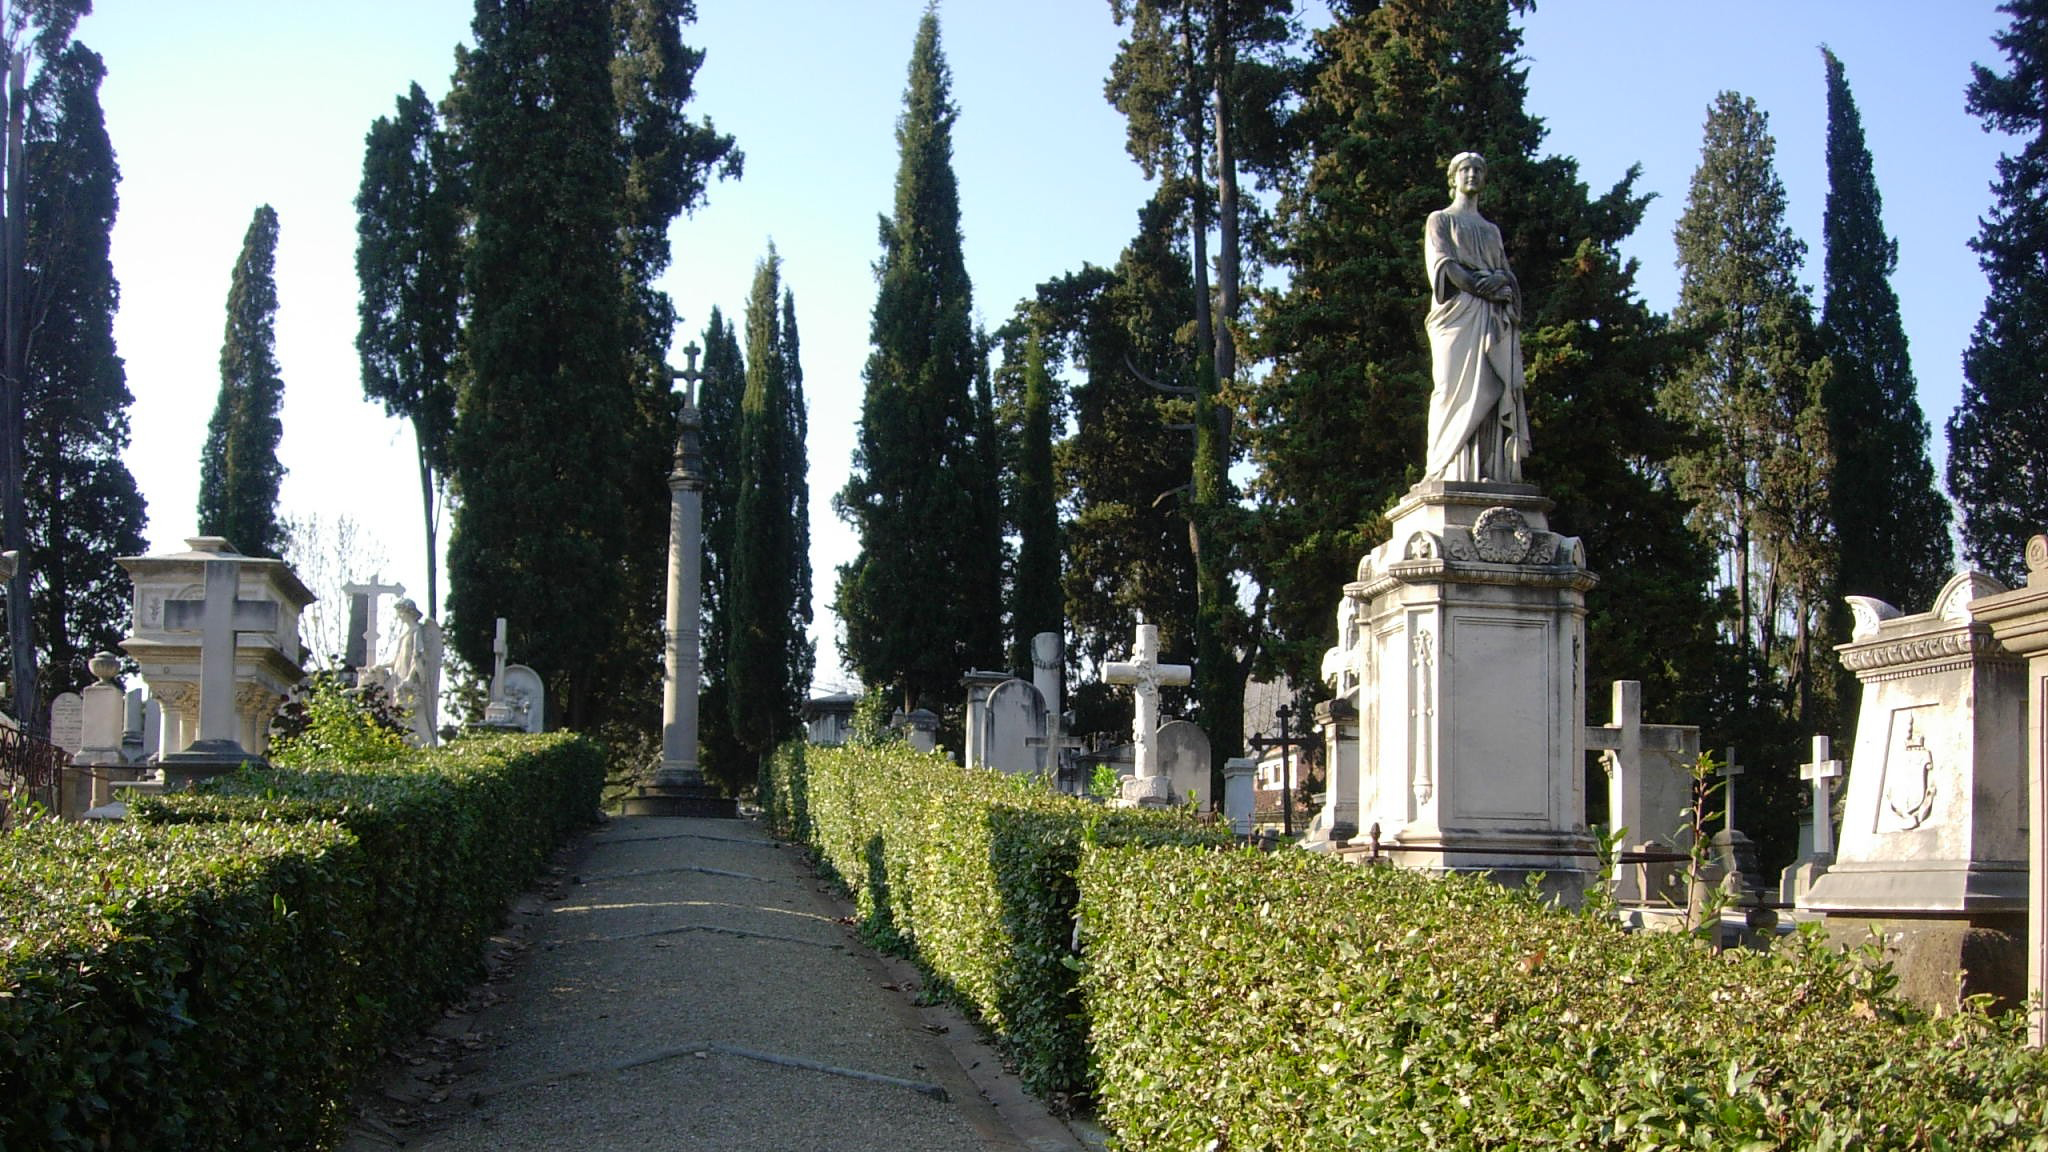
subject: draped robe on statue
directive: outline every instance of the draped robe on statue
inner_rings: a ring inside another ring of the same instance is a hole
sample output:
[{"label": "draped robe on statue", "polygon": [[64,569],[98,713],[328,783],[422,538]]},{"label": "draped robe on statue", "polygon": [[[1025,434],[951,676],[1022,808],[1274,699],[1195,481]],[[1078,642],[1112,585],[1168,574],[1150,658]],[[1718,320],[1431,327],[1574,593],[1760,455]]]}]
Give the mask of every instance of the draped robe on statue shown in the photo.
[{"label": "draped robe on statue", "polygon": [[[1431,350],[1433,388],[1430,400],[1425,476],[1436,480],[1521,482],[1521,464],[1531,448],[1519,337],[1520,289],[1512,278],[1498,228],[1477,214],[1439,210],[1428,216],[1423,243],[1433,302],[1426,324]],[[1487,272],[1508,274],[1511,287],[1507,303],[1488,300],[1466,288]]]}]

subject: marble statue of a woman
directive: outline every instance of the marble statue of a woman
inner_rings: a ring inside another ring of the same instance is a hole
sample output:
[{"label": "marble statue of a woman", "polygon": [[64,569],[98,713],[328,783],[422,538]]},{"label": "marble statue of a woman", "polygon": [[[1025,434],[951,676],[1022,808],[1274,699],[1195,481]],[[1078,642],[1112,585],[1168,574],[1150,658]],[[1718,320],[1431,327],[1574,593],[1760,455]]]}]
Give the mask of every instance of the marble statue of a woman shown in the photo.
[{"label": "marble statue of a woman", "polygon": [[1431,352],[1432,375],[1425,471],[1428,480],[1519,482],[1530,444],[1519,331],[1521,308],[1520,285],[1509,268],[1499,229],[1480,215],[1476,202],[1485,178],[1485,161],[1477,153],[1463,152],[1451,160],[1448,170],[1453,202],[1446,208],[1429,214],[1423,243],[1433,303],[1426,322]]}]

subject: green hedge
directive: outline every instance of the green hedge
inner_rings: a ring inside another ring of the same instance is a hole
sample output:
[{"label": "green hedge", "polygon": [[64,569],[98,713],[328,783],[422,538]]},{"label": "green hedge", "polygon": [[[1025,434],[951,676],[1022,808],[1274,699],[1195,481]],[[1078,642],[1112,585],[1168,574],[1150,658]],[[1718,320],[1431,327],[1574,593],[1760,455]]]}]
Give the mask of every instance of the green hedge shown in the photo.
[{"label": "green hedge", "polygon": [[476,972],[483,942],[507,900],[529,882],[549,849],[595,812],[604,763],[594,743],[551,735],[474,741],[372,767],[248,771],[212,782],[205,792],[137,800],[129,823],[113,826],[35,825],[0,840],[0,1148],[145,1149],[308,1148],[335,1138],[353,1085],[389,1042],[421,1022]]},{"label": "green hedge", "polygon": [[1085,841],[1113,844],[1224,844],[1232,840],[1224,827],[1196,822],[1183,813],[1109,810],[1083,800],[1051,793],[1037,780],[962,768],[937,754],[920,754],[900,744],[879,747],[787,748],[778,754],[762,782],[763,809],[785,835],[800,835],[851,891],[871,939],[916,958],[937,991],[976,1016],[1007,1046],[1026,1085],[1040,1094],[1083,1090],[1087,1075],[1086,1021],[1079,1014],[1070,944],[1077,893],[1074,876]]},{"label": "green hedge", "polygon": [[2048,1058],[2022,1047],[2016,1017],[1994,1022],[1977,1013],[1931,1019],[1892,997],[1889,969],[1828,949],[1810,932],[1783,941],[1775,952],[1714,954],[1682,934],[1627,934],[1609,923],[1551,910],[1483,880],[1356,867],[1301,853],[1091,850],[1080,871],[1085,977],[1101,1112],[1123,1149],[1668,1149],[1787,1150],[2048,1148]]}]

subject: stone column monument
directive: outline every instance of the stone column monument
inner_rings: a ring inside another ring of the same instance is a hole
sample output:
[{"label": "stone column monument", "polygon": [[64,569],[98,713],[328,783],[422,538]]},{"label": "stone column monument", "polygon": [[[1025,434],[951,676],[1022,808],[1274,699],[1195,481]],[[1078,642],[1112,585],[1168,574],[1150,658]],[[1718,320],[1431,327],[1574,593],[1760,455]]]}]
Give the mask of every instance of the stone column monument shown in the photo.
[{"label": "stone column monument", "polygon": [[1520,479],[1530,448],[1519,340],[1521,298],[1497,228],[1477,213],[1485,161],[1465,152],[1449,164],[1453,203],[1427,220],[1423,244],[1433,305],[1427,319],[1433,370],[1424,478],[1388,511],[1392,537],[1362,559],[1339,616],[1357,620],[1357,650],[1341,660],[1359,676],[1359,826],[1381,828],[1381,850],[1401,866],[1442,871],[1485,870],[1509,885],[1541,872],[1547,890],[1573,901],[1596,876],[1584,798],[1584,593],[1595,585],[1578,541],[1549,531],[1550,501]]},{"label": "stone column monument", "polygon": [[623,804],[627,815],[718,817],[735,817],[737,804],[705,780],[698,761],[698,711],[701,667],[700,638],[702,544],[702,495],[706,482],[701,445],[702,419],[696,404],[695,386],[702,376],[696,365],[700,349],[694,342],[684,348],[688,366],[672,375],[683,383],[680,429],[669,485],[671,496],[671,530],[669,539],[665,628],[665,687],[661,758]]},{"label": "stone column monument", "polygon": [[2027,984],[2031,1007],[2030,1038],[2034,1047],[2048,1047],[2048,1011],[2042,1000],[2048,993],[2048,535],[2030,538],[2026,551],[2028,574],[2025,587],[1980,599],[1972,606],[1977,619],[1986,623],[2003,649],[2027,660],[2026,782],[2029,871],[2026,885],[2028,910]]},{"label": "stone column monument", "polygon": [[1107,683],[1133,686],[1135,700],[1133,729],[1135,774],[1125,785],[1124,801],[1134,805],[1167,805],[1173,802],[1170,780],[1161,772],[1157,744],[1159,724],[1159,689],[1163,686],[1186,686],[1192,682],[1192,669],[1189,665],[1160,664],[1158,625],[1141,623],[1137,627],[1131,662],[1109,662],[1104,669],[1104,679]]}]

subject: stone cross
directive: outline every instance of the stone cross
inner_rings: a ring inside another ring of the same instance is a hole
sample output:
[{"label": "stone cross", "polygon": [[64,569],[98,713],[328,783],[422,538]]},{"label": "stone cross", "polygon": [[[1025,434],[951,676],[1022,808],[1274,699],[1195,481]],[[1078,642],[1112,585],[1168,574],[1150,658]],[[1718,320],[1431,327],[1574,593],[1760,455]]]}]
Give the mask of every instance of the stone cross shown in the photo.
[{"label": "stone cross", "polygon": [[489,697],[492,702],[502,701],[504,692],[503,683],[508,654],[507,618],[496,618],[493,646],[494,660],[494,670],[489,691]]},{"label": "stone cross", "polygon": [[1676,726],[1642,724],[1642,687],[1640,681],[1616,680],[1611,689],[1611,721],[1605,726],[1587,726],[1584,731],[1586,749],[1602,753],[1609,773],[1609,823],[1615,829],[1626,829],[1633,840],[1644,840],[1650,835],[1644,825],[1649,815],[1643,811],[1643,768],[1645,751],[1676,753],[1684,752],[1683,730]]},{"label": "stone cross", "polygon": [[1725,804],[1724,823],[1725,830],[1732,835],[1736,829],[1736,797],[1735,778],[1743,774],[1745,770],[1739,765],[1735,748],[1728,748],[1726,752],[1726,762],[1719,774],[1724,782],[1724,800]]},{"label": "stone cross", "polygon": [[693,340],[682,349],[686,359],[686,367],[682,369],[670,369],[670,379],[683,382],[683,401],[686,408],[694,408],[696,404],[696,385],[703,378],[703,374],[697,367],[697,359],[702,351]]},{"label": "stone cross", "polygon": [[1186,686],[1192,683],[1192,668],[1187,665],[1159,663],[1158,625],[1141,623],[1137,626],[1132,661],[1108,663],[1104,669],[1104,680],[1111,684],[1133,686],[1135,699],[1134,734],[1135,775],[1141,780],[1157,777],[1160,771],[1157,759],[1156,735],[1159,724],[1159,691],[1162,686]]},{"label": "stone cross", "polygon": [[199,742],[224,741],[239,748],[239,729],[235,707],[235,651],[239,634],[274,632],[280,627],[280,606],[272,600],[239,600],[239,564],[232,560],[210,560],[206,562],[203,601],[165,601],[163,621],[166,632],[199,633],[201,653]]},{"label": "stone cross", "polygon": [[383,595],[403,596],[405,590],[402,584],[383,584],[374,575],[368,583],[347,583],[342,586],[343,593],[351,597],[362,597],[365,607],[363,631],[360,637],[363,647],[360,667],[368,668],[376,666],[379,640],[378,619],[379,598]]},{"label": "stone cross", "polygon": [[1832,858],[1834,849],[1831,810],[1830,780],[1844,776],[1845,766],[1841,760],[1830,758],[1830,739],[1824,735],[1815,735],[1811,742],[1812,762],[1800,766],[1801,778],[1812,783],[1814,818],[1813,849],[1816,858]]}]

